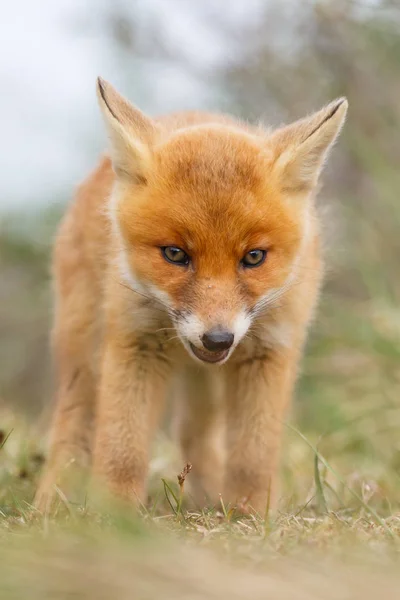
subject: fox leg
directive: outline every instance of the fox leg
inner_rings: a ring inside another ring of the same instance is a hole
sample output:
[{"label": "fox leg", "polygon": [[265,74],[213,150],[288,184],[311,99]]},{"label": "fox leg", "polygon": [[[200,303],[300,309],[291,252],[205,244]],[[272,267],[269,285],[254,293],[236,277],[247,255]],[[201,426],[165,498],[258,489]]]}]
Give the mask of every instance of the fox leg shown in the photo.
[{"label": "fox leg", "polygon": [[265,355],[228,367],[227,372],[227,469],[224,491],[224,500],[246,511],[253,509],[263,517],[268,506],[274,507],[277,494],[277,474],[279,465],[281,441],[286,411],[291,398],[297,365],[297,357],[293,354],[288,356],[278,351],[266,351]]},{"label": "fox leg", "polygon": [[146,488],[150,448],[154,432],[161,416],[171,371],[171,364],[150,335],[141,339],[132,340],[123,335],[116,341],[109,341],[105,348],[102,365],[102,373],[99,394],[94,450],[94,474],[105,483],[108,490],[116,497],[134,504],[146,501]]},{"label": "fox leg", "polygon": [[182,390],[179,398],[178,415],[178,434],[184,460],[191,463],[193,467],[189,478],[190,488],[197,505],[202,507],[209,503],[216,503],[222,490],[224,458],[223,397],[218,388],[218,379],[210,371],[196,367],[187,367],[182,380]]},{"label": "fox leg", "polygon": [[96,378],[89,364],[90,357],[86,355],[84,340],[75,336],[72,329],[63,331],[57,326],[55,333],[56,358],[58,363],[58,380],[55,410],[52,423],[49,454],[44,467],[34,502],[35,507],[42,512],[48,510],[56,493],[56,486],[61,488],[66,493],[79,488],[77,478],[81,476],[90,464],[96,393]]}]

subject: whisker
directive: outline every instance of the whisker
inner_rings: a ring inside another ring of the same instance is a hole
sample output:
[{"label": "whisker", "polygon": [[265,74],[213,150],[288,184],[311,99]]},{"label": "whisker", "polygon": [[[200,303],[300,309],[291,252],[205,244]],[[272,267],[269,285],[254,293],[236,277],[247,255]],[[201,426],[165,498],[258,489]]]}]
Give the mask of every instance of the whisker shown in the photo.
[{"label": "whisker", "polygon": [[277,308],[281,308],[282,305],[277,306],[276,302],[289,290],[296,285],[303,284],[304,280],[300,281],[292,281],[286,284],[268,297],[262,300],[252,308],[252,314],[255,316],[260,316],[266,309]]},{"label": "whisker", "polygon": [[169,338],[166,341],[165,339],[165,343],[170,342],[176,339],[180,339],[179,336],[180,335],[176,335],[174,336],[173,336]]},{"label": "whisker", "polygon": [[166,311],[170,315],[170,311],[169,307],[160,300],[155,298],[150,297],[143,293],[138,291],[121,281],[117,279],[114,279],[117,283],[131,292],[136,294],[142,297],[152,303],[152,304],[157,303],[161,304],[165,309],[165,310],[161,309],[156,306],[151,306],[156,310],[158,310],[164,314],[165,314]]}]

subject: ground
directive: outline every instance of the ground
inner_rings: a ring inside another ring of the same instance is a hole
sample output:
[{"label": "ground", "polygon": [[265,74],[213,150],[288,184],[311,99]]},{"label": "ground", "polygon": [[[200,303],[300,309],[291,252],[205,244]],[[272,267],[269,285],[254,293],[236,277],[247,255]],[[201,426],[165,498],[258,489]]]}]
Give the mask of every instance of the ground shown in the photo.
[{"label": "ground", "polygon": [[[6,599],[86,598],[93,599],[123,598],[147,599],[160,597],[177,599],[218,598],[293,598],[312,600],[374,598],[383,591],[386,599],[399,598],[400,514],[398,507],[398,478],[392,465],[382,457],[388,448],[372,438],[368,441],[374,450],[381,444],[379,455],[366,446],[368,434],[381,435],[389,442],[392,422],[387,414],[385,431],[378,431],[381,415],[364,409],[363,414],[345,424],[339,425],[317,443],[298,429],[299,423],[288,422],[284,456],[282,497],[277,514],[243,518],[233,513],[222,502],[219,510],[198,512],[186,509],[190,471],[181,489],[177,477],[182,467],[173,441],[162,433],[158,438],[152,463],[150,507],[142,509],[140,516],[120,512],[99,514],[84,503],[70,505],[60,493],[57,515],[48,517],[35,513],[30,504],[41,463],[43,440],[37,437],[37,429],[4,411],[1,454],[0,543],[0,597]],[[325,456],[332,456],[332,465]]]},{"label": "ground", "polygon": [[172,439],[163,433],[158,437],[151,466],[151,502],[139,517],[117,512],[100,516],[83,500],[78,504],[67,504],[61,496],[58,514],[49,518],[34,513],[31,505],[44,447],[44,435],[35,418],[39,404],[47,405],[51,396],[50,361],[45,353],[51,310],[47,283],[47,256],[31,258],[25,246],[12,246],[8,255],[7,285],[0,288],[1,377],[0,430],[0,586],[0,599],[48,599],[169,598],[190,600],[204,598],[260,598],[314,600],[373,598],[383,594],[386,600],[400,597],[400,435],[400,315],[396,293],[389,287],[397,285],[396,269],[389,278],[365,265],[344,272],[346,260],[329,275],[304,361],[292,413],[287,421],[282,468],[281,498],[277,514],[241,519],[221,504],[218,511],[198,513],[187,509],[189,474],[184,486],[182,504],[177,476],[184,467]]}]

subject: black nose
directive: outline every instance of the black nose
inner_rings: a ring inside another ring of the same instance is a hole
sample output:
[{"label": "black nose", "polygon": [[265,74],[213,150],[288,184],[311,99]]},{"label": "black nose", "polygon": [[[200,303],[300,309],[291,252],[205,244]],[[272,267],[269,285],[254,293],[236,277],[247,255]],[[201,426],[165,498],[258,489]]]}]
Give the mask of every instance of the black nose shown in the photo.
[{"label": "black nose", "polygon": [[224,329],[217,327],[215,327],[204,334],[201,339],[204,346],[207,350],[212,351],[220,351],[225,350],[231,347],[233,343],[234,339],[234,335],[230,332]]}]

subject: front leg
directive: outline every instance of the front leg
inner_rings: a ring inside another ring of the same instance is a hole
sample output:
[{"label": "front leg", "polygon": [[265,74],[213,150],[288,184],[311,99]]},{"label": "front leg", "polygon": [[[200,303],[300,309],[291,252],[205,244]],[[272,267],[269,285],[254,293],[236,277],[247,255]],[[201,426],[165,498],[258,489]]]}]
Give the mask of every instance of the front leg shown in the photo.
[{"label": "front leg", "polygon": [[94,458],[94,473],[105,482],[109,490],[117,497],[135,503],[146,501],[146,488],[150,449],[153,436],[161,415],[171,368],[170,362],[159,347],[158,341],[150,335],[143,336],[139,339],[121,339],[109,342],[105,349],[102,365],[101,381],[95,437]]},{"label": "front leg", "polygon": [[286,411],[291,397],[297,366],[297,355],[276,351],[265,351],[265,355],[229,366],[227,370],[227,446],[226,480],[224,491],[224,501],[245,511],[252,509],[263,517],[268,506],[273,506],[276,501],[277,491],[277,481],[282,433]]}]

